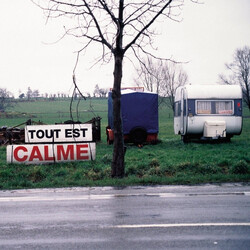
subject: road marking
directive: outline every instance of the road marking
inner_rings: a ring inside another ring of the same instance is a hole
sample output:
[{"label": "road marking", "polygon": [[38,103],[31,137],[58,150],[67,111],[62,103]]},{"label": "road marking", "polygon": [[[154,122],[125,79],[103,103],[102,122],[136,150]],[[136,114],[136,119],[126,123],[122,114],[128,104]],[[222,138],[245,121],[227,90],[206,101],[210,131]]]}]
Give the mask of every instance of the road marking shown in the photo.
[{"label": "road marking", "polygon": [[95,195],[95,194],[72,196],[71,197],[65,196],[47,196],[49,197],[41,196],[28,196],[4,197],[0,197],[0,202],[20,202],[39,201],[61,201],[82,200],[98,200],[115,199],[120,198],[137,197],[141,196],[148,197],[153,197],[168,198],[180,196],[172,193],[164,193],[166,194],[158,193],[153,193],[149,194],[107,194]]},{"label": "road marking", "polygon": [[126,229],[141,228],[168,228],[187,227],[222,227],[226,226],[226,227],[245,226],[250,226],[250,222],[246,222],[244,223],[189,223],[171,224],[147,224],[129,225],[117,225],[112,227],[115,228],[122,228]]},{"label": "road marking", "polygon": [[167,198],[173,198],[203,196],[224,196],[241,195],[250,196],[250,192],[226,192],[222,193],[146,193],[124,194],[99,194],[101,195],[93,194],[86,194],[74,196],[63,196],[58,195],[44,196],[10,196],[0,197],[0,202],[19,202],[40,201],[61,201],[82,200],[101,200],[114,199],[121,198],[142,197],[147,197],[154,198],[152,197]]},{"label": "road marking", "polygon": [[35,196],[33,197],[0,197],[0,202],[17,202],[42,201],[63,201],[82,200],[89,200],[93,199],[94,200],[105,199],[109,199],[113,198],[109,195],[82,195],[84,196],[67,197],[61,196],[63,197],[58,196],[46,197]]}]

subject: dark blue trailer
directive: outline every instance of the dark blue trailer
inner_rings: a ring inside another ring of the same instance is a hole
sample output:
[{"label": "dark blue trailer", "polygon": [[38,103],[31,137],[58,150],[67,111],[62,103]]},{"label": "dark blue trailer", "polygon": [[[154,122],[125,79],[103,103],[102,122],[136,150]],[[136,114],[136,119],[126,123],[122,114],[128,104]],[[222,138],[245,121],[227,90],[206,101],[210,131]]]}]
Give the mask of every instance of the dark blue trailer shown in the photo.
[{"label": "dark blue trailer", "polygon": [[[121,110],[122,122],[124,138],[125,142],[132,142],[136,144],[141,144],[145,142],[156,142],[159,130],[158,117],[158,94],[153,93],[149,92],[139,92],[131,90],[126,89],[121,91]],[[111,144],[114,138],[113,133],[113,109],[112,92],[109,92],[108,99],[108,118],[107,137],[108,143]]]}]

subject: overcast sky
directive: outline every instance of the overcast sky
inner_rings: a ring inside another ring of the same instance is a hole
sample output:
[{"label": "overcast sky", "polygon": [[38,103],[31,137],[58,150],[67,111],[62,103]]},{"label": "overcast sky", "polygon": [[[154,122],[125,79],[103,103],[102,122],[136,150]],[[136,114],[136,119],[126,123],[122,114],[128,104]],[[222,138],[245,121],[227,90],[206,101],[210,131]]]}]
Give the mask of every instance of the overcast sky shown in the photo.
[{"label": "overcast sky", "polygon": [[[75,63],[76,55],[75,51],[79,47],[80,43],[69,38],[64,39],[57,43],[53,44],[63,32],[64,23],[57,21],[51,21],[47,24],[42,11],[29,0],[0,0],[0,8],[1,12],[0,19],[0,88],[6,88],[17,97],[21,91],[25,93],[30,86],[32,90],[39,89],[40,93],[61,93],[72,94],[72,73]],[[159,24],[162,34],[155,39],[155,43],[161,56],[170,57],[178,61],[188,62],[183,66],[187,73],[192,84],[218,83],[218,75],[225,71],[225,63],[231,61],[235,49],[240,48],[246,45],[250,46],[250,0],[203,0],[204,4],[195,4],[187,0],[183,8],[182,15],[183,21],[179,23],[168,20]],[[112,87],[113,81],[113,65],[101,65],[90,68],[93,64],[94,59],[91,50],[88,54],[82,55],[76,76],[81,91],[93,93],[94,87],[97,83],[100,87],[107,88]],[[128,60],[124,65],[123,84],[132,87],[136,72]]]}]

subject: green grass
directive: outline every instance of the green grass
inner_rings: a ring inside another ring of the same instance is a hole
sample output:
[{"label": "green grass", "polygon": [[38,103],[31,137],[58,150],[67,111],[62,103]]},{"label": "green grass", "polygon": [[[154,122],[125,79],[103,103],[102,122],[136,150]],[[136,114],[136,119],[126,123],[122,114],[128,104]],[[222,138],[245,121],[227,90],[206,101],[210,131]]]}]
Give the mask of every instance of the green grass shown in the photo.
[{"label": "green grass", "polygon": [[[41,121],[46,124],[52,124],[62,122],[66,120],[71,120],[70,105],[70,98],[65,100],[51,101],[44,101],[22,102],[18,102],[14,107],[7,110],[8,114],[8,118],[4,114],[0,114],[0,118],[1,120],[0,125],[14,126],[22,123],[29,119],[37,121]],[[72,114],[74,120],[86,121],[90,120],[94,116],[100,116],[106,118],[107,110],[107,100],[99,99],[95,99],[92,101],[86,101],[82,100],[78,106],[78,101],[74,101],[72,105]],[[78,108],[79,117],[77,117],[77,104]]]},{"label": "green grass", "polygon": [[[53,187],[86,186],[101,186],[114,185],[118,186],[133,185],[174,184],[191,184],[210,183],[233,182],[248,182],[250,179],[250,119],[245,117],[244,121],[242,135],[233,137],[230,143],[201,143],[193,142],[185,145],[180,139],[180,136],[174,135],[173,128],[173,121],[172,112],[164,106],[159,109],[159,121],[160,127],[159,138],[161,142],[155,145],[145,145],[142,149],[130,144],[126,145],[127,149],[125,159],[125,168],[126,176],[122,179],[114,179],[110,178],[110,168],[113,146],[106,144],[105,128],[107,125],[107,100],[93,99],[91,105],[89,101],[82,101],[79,106],[81,121],[86,121],[90,119],[94,116],[92,112],[88,111],[91,108],[95,110],[94,114],[102,117],[101,123],[102,131],[102,141],[97,144],[97,151],[96,160],[91,162],[80,162],[40,165],[32,165],[6,164],[6,147],[0,147],[0,189],[32,188]],[[40,101],[38,102],[27,102],[19,103],[13,108],[9,112],[16,115],[7,117],[1,116],[0,126],[6,125],[13,126],[24,122],[30,118],[36,121],[40,120],[48,124],[52,124],[70,119],[69,107],[70,101],[64,101],[44,102]],[[245,108],[244,115],[249,117],[249,111]],[[73,104],[73,112],[76,108],[76,101]],[[74,113],[74,119],[76,119],[76,113]]]}]

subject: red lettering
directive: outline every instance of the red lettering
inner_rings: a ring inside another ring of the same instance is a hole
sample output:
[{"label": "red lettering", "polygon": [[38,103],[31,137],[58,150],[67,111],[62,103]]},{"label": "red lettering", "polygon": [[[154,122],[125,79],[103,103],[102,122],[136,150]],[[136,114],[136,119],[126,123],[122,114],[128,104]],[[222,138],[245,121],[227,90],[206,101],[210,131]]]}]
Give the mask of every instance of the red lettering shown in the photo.
[{"label": "red lettering", "polygon": [[38,146],[34,146],[31,152],[30,156],[29,161],[33,161],[34,159],[38,159],[39,161],[43,161],[43,158],[41,154]]},{"label": "red lettering", "polygon": [[59,160],[62,160],[60,159],[67,160],[70,154],[70,160],[74,160],[74,149],[73,145],[68,145],[66,149],[66,153],[63,146],[64,145],[58,145],[57,148],[57,160],[61,161]]},{"label": "red lettering", "polygon": [[76,151],[77,156],[77,160],[88,160],[89,158],[88,154],[88,150],[85,149],[88,148],[88,144],[83,144],[85,145],[79,144],[77,146],[76,144],[76,149],[77,153]]},{"label": "red lettering", "polygon": [[28,152],[27,148],[23,146],[19,146],[14,149],[14,154],[13,152],[14,157],[17,161],[22,162],[26,161],[28,157],[27,155],[22,156],[24,157],[19,157],[18,152],[19,154],[20,149],[21,150],[24,152]]},{"label": "red lettering", "polygon": [[[8,151],[7,160],[13,156],[13,162],[17,162],[21,163],[26,162],[34,163],[39,162],[43,163],[48,162],[72,161],[76,160],[80,161],[81,160],[88,160],[92,159],[90,155],[90,143],[83,143],[77,144],[73,143],[71,144],[58,144],[52,145],[48,144],[38,145],[20,145],[13,147],[13,150],[11,154]],[[52,147],[56,147],[54,152]],[[93,152],[95,154],[95,148]],[[96,158],[93,155],[93,159]]]},{"label": "red lettering", "polygon": [[44,160],[47,161],[54,161],[55,159],[55,157],[53,156],[49,156],[49,148],[46,144],[46,146],[44,146]]}]

